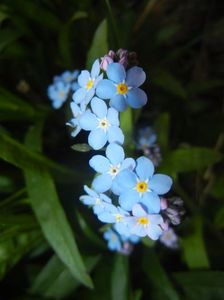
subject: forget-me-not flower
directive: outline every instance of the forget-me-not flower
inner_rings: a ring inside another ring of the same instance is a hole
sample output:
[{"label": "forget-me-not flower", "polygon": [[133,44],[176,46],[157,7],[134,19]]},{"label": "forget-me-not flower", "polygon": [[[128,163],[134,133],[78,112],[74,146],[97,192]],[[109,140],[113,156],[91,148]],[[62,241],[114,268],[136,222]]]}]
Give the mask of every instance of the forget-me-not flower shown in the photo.
[{"label": "forget-me-not flower", "polygon": [[86,186],[84,186],[84,189],[87,194],[88,195],[84,195],[80,196],[80,200],[83,204],[88,205],[92,207],[95,214],[97,215],[101,213],[106,209],[108,205],[112,205],[111,202],[112,202],[110,198],[107,195],[103,194],[99,193],[101,194],[96,193],[93,189],[91,189]]},{"label": "forget-me-not flower", "polygon": [[59,109],[67,99],[70,89],[70,85],[71,84],[60,81],[56,81],[56,82],[48,87],[47,93],[49,98],[52,102],[52,106],[56,109]]},{"label": "forget-me-not flower", "polygon": [[153,175],[154,171],[154,166],[152,162],[146,157],[142,156],[136,160],[137,164],[135,171],[131,171],[127,169],[122,170],[117,176],[115,180],[120,187],[122,191],[119,197],[119,203],[122,208],[129,211],[132,209],[133,205],[139,202],[144,205],[147,209],[149,213],[158,213],[160,210],[160,199],[158,195],[162,195],[166,193],[170,190],[172,184],[172,180],[169,176],[161,174],[157,174]]},{"label": "forget-me-not flower", "polygon": [[93,97],[95,93],[95,89],[97,85],[103,77],[103,74],[100,74],[100,64],[98,58],[94,63],[90,72],[84,69],[78,77],[78,83],[80,87],[73,95],[73,99],[76,103],[80,103],[84,101],[87,105]]},{"label": "forget-me-not flower", "polygon": [[110,228],[106,230],[103,235],[104,239],[107,240],[108,244],[107,244],[109,249],[112,251],[115,251],[120,252],[122,248],[122,243],[120,239],[120,235],[116,232]]},{"label": "forget-me-not flower", "polygon": [[89,162],[90,166],[97,172],[101,174],[94,179],[92,185],[96,191],[101,192],[105,192],[111,188],[114,193],[117,194],[117,189],[119,188],[116,184],[114,180],[119,172],[123,169],[127,168],[131,170],[135,169],[135,163],[134,159],[130,158],[125,158],[124,150],[121,146],[115,143],[112,143],[107,146],[106,151],[106,157],[101,155],[96,155],[91,158]]},{"label": "forget-me-not flower", "polygon": [[91,107],[93,112],[87,111],[81,115],[79,123],[81,128],[85,130],[90,131],[88,138],[88,143],[93,149],[98,150],[102,148],[107,142],[111,143],[116,142],[123,145],[124,140],[124,136],[121,129],[119,127],[119,123],[118,112],[113,108],[108,108],[104,101],[96,97],[91,100]]},{"label": "forget-me-not flower", "polygon": [[148,236],[153,240],[157,240],[161,235],[163,231],[162,230],[160,226],[160,225],[163,221],[163,218],[158,214],[149,214],[143,209],[142,205],[138,204],[135,204],[132,209],[132,214],[133,216],[127,218],[127,221],[130,228],[130,232],[135,235],[142,237]]},{"label": "forget-me-not flower", "polygon": [[70,105],[73,115],[74,118],[73,118],[68,122],[65,124],[73,128],[71,135],[72,137],[76,137],[81,130],[81,128],[79,122],[80,118],[85,111],[88,111],[88,109],[86,109],[86,106],[84,102],[79,105],[72,101]]},{"label": "forget-me-not flower", "polygon": [[106,73],[107,73],[108,79],[103,79],[98,85],[96,89],[97,96],[103,99],[110,99],[110,105],[119,111],[124,111],[128,105],[134,108],[139,108],[146,104],[147,100],[147,95],[139,86],[143,84],[146,78],[145,73],[142,68],[136,66],[131,68],[126,72],[124,66],[118,63],[112,63],[108,65]]},{"label": "forget-me-not flower", "polygon": [[117,232],[122,235],[129,236],[130,236],[130,232],[128,226],[127,225],[126,219],[129,215],[129,213],[121,208],[121,207],[113,205],[114,204],[108,204],[103,211],[96,215],[101,222],[114,224],[114,227]]}]

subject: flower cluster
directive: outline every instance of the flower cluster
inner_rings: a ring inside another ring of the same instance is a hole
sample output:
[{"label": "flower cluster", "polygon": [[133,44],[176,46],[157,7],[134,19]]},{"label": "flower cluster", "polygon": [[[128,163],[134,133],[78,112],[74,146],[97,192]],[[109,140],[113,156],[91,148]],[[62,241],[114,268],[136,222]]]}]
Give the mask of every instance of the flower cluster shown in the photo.
[{"label": "flower cluster", "polygon": [[110,227],[104,233],[104,237],[108,242],[109,249],[126,254],[131,253],[132,245],[138,242],[140,238],[147,236],[153,240],[158,240],[167,226],[164,218],[161,214],[162,196],[169,192],[172,185],[172,180],[169,176],[162,174],[156,174],[153,162],[149,158],[142,156],[138,158],[126,157],[123,145],[125,137],[120,126],[119,113],[125,111],[127,107],[140,108],[147,103],[147,95],[140,87],[146,79],[146,75],[143,69],[133,64],[133,56],[128,51],[121,49],[116,54],[112,51],[94,62],[90,72],[84,69],[78,77],[79,88],[73,93],[71,105],[73,116],[69,123],[73,128],[72,136],[76,136],[81,130],[88,131],[88,144],[95,150],[105,151],[104,153],[93,155],[89,162],[90,167],[96,172],[91,187],[84,186],[85,194],[80,197],[82,203],[92,208],[93,212],[100,221]]},{"label": "flower cluster", "polygon": [[146,127],[140,128],[137,133],[137,149],[143,151],[144,156],[148,157],[153,163],[156,166],[158,166],[162,160],[160,148],[158,144],[157,143],[157,136],[155,131],[152,127],[148,126]]},{"label": "flower cluster", "polygon": [[49,86],[47,91],[48,97],[52,102],[52,104],[53,108],[58,109],[59,109],[68,98],[70,93],[76,91],[79,87],[78,83],[77,82],[77,78],[79,74],[79,70],[77,70],[70,72],[71,71],[67,71],[63,72],[61,75],[53,77],[53,83]]}]

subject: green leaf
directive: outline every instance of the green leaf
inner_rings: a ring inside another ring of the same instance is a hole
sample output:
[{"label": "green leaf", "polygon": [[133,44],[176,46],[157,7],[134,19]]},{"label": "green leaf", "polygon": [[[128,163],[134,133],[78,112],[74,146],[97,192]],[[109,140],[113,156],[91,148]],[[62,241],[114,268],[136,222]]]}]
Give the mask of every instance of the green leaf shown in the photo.
[{"label": "green leaf", "polygon": [[26,119],[31,120],[39,116],[42,116],[42,113],[35,108],[27,102],[14,94],[1,87],[0,88],[0,119],[1,121],[10,120],[22,120]]},{"label": "green leaf", "polygon": [[75,21],[83,18],[87,18],[88,16],[88,14],[84,11],[78,11],[74,13],[70,20],[70,22],[74,22]]},{"label": "green leaf", "polygon": [[192,224],[191,223],[192,228],[189,228],[189,233],[186,237],[182,237],[180,241],[183,249],[184,257],[185,261],[190,269],[205,268],[209,268],[209,262],[203,237],[203,228],[202,219],[199,215],[193,219]]},{"label": "green leaf", "polygon": [[38,169],[42,167],[47,167],[52,169],[64,176],[69,173],[74,175],[74,173],[66,168],[61,166],[50,160],[38,153],[31,150],[27,147],[13,139],[7,135],[0,131],[0,157],[6,161],[20,168],[25,169]]},{"label": "green leaf", "polygon": [[44,8],[44,6],[33,1],[25,0],[15,0],[11,1],[11,4],[14,8],[16,13],[23,16],[29,20],[30,20],[37,23],[40,27],[45,29],[46,28],[51,30],[57,32],[60,30],[61,22],[55,14],[48,10]]},{"label": "green leaf", "polygon": [[77,220],[82,230],[86,236],[92,243],[97,245],[101,247],[101,248],[105,248],[105,244],[104,243],[97,235],[88,224],[80,212],[76,211]]},{"label": "green leaf", "polygon": [[81,144],[75,144],[71,146],[72,149],[79,152],[87,152],[93,149],[88,145],[89,144],[83,143]]},{"label": "green leaf", "polygon": [[120,126],[122,130],[125,137],[125,144],[128,146],[130,146],[130,143],[132,139],[133,131],[133,125],[134,127],[133,120],[132,109],[129,107],[126,111],[121,113],[120,116]]},{"label": "green leaf", "polygon": [[170,121],[170,117],[168,113],[161,113],[157,118],[155,124],[154,124],[157,136],[157,140],[159,145],[164,153],[166,153],[168,149],[169,145],[169,139]]},{"label": "green leaf", "polygon": [[108,35],[107,22],[105,18],[99,25],[94,35],[92,43],[87,55],[87,62],[86,64],[88,69],[91,68],[91,67],[93,63],[96,59],[101,57],[105,55],[108,51]]},{"label": "green leaf", "polygon": [[[68,296],[72,292],[79,287],[80,284],[79,281],[76,281],[69,270],[55,254],[48,262],[38,275],[34,281],[31,287],[30,292],[35,295],[39,295],[45,298],[62,299]],[[100,258],[99,255],[95,257],[87,257],[83,258],[88,272],[90,272],[94,269]]]},{"label": "green leaf", "polygon": [[184,292],[185,298],[183,299],[192,300],[196,300],[200,299],[207,300],[220,300],[224,299],[224,272],[212,271],[191,271],[189,272],[176,272],[172,274],[172,275],[177,283],[181,288]]},{"label": "green leaf", "polygon": [[160,167],[160,171],[168,173],[177,172],[186,172],[190,171],[199,170],[212,165],[216,163],[222,159],[222,155],[218,152],[212,149],[200,147],[190,147],[192,148],[188,148],[178,149],[171,152],[165,156],[162,163]]},{"label": "green leaf", "polygon": [[187,97],[186,91],[182,85],[182,83],[177,79],[168,71],[161,69],[156,71],[151,74],[151,77],[154,84],[160,87],[174,95],[183,99],[186,99]]},{"label": "green leaf", "polygon": [[156,251],[152,248],[146,250],[144,254],[143,265],[143,269],[145,273],[148,277],[153,288],[154,296],[152,299],[159,300],[178,300],[180,299],[178,294],[175,290],[171,282],[161,264],[158,257],[155,252]]},{"label": "green leaf", "polygon": [[21,37],[23,35],[19,32],[11,29],[1,29],[0,32],[0,52],[4,50],[7,46]]},{"label": "green leaf", "polygon": [[128,286],[129,276],[128,257],[120,254],[116,254],[114,258],[114,262],[113,266],[111,282],[111,294],[112,300],[127,300],[129,299],[128,294]]},{"label": "green leaf", "polygon": [[[44,234],[44,235],[58,256],[69,269],[72,275],[78,280],[87,286],[92,288],[92,283],[90,278],[86,272],[85,267],[75,241],[72,231],[58,197],[54,183],[50,174],[45,166],[39,168],[29,169],[25,168],[24,172],[28,192],[30,199],[31,205]],[[41,128],[33,127],[28,133],[26,137],[26,145],[30,147],[34,147],[39,150],[41,146]]]}]

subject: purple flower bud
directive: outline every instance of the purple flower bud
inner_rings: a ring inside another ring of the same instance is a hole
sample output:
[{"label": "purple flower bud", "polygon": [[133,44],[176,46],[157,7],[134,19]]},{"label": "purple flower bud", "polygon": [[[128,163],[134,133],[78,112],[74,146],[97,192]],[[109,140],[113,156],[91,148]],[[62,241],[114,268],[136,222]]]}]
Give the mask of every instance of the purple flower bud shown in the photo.
[{"label": "purple flower bud", "polygon": [[163,210],[167,209],[168,206],[167,199],[162,197],[160,200],[161,200],[160,204],[161,210]]},{"label": "purple flower bud", "polygon": [[105,55],[105,56],[101,58],[101,62],[100,67],[102,70],[106,71],[109,64],[113,63],[113,57],[112,59],[109,55]]}]

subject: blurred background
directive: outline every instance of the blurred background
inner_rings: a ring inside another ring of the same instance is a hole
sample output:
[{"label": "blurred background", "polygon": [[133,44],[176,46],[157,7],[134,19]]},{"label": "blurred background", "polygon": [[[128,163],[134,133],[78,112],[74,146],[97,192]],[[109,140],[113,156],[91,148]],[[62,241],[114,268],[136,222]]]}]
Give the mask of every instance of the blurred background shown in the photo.
[{"label": "blurred background", "polygon": [[[0,5],[0,280],[0,299],[5,300],[11,299],[20,300],[43,299],[134,300],[143,299],[194,300],[199,298],[217,300],[224,300],[224,175],[223,171],[224,125],[223,111],[224,107],[224,30],[223,1],[212,0],[155,0],[83,1],[67,0],[1,0]],[[69,129],[65,124],[72,117],[68,101],[60,109],[54,110],[47,96],[47,89],[55,76],[69,70],[90,68],[95,59],[104,55],[111,49],[115,51],[122,48],[137,52],[139,65],[146,71],[147,79],[143,87],[149,98],[147,105],[130,120],[126,114],[123,118],[123,127],[128,142],[126,146],[136,157],[142,154],[141,149],[137,150],[138,128],[152,127],[156,136],[156,146],[160,152],[158,170],[172,177],[174,181],[171,197],[180,197],[184,202],[185,213],[180,224],[174,228],[177,244],[173,247],[161,241],[154,243],[146,239],[136,246],[130,255],[123,255],[110,251],[102,237],[101,224],[87,208],[80,203],[79,197],[83,192],[83,184],[90,184],[94,174],[88,166],[88,159],[94,154],[74,144],[86,143],[86,133],[81,133],[73,140]]]}]

